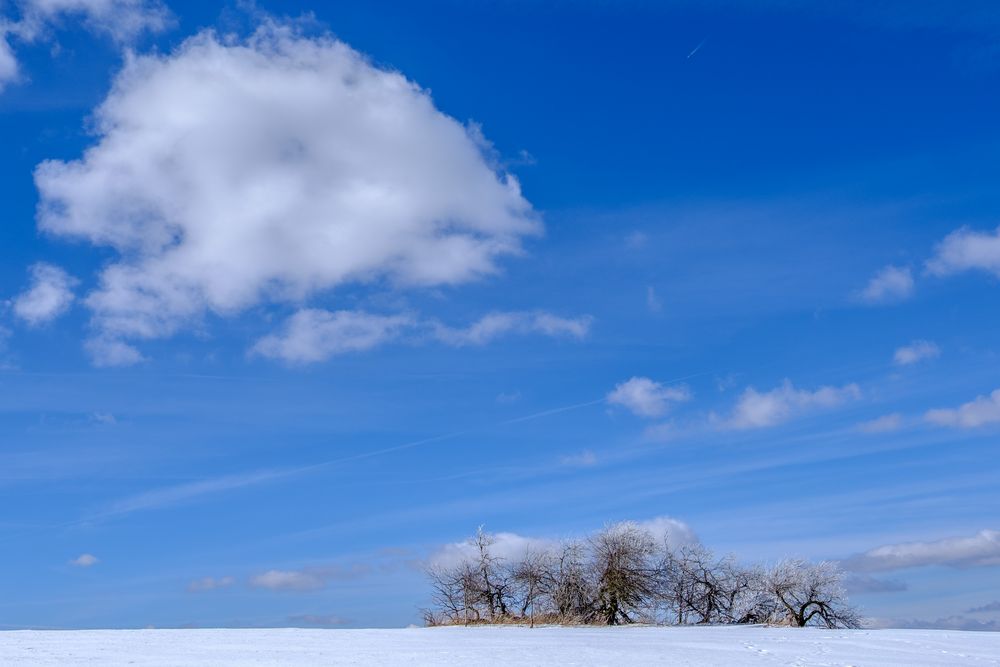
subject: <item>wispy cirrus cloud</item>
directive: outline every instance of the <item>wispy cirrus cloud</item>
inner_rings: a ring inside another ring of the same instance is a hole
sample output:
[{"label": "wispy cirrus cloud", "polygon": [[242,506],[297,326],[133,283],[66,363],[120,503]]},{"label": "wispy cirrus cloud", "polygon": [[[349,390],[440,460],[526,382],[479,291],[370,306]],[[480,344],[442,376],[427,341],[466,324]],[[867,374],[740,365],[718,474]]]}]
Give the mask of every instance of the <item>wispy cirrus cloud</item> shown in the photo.
[{"label": "wispy cirrus cloud", "polygon": [[414,344],[432,340],[459,347],[485,345],[507,335],[539,335],[556,338],[582,339],[588,334],[592,319],[588,316],[573,318],[562,317],[543,311],[489,313],[466,327],[449,327],[435,320],[421,318],[412,314],[383,315],[358,311],[328,311],[320,309],[303,309],[291,316],[278,331],[261,338],[250,348],[252,354],[296,364],[318,363],[340,354],[370,350],[391,342],[409,342]]},{"label": "wispy cirrus cloud", "polygon": [[524,334],[539,334],[551,337],[561,337],[573,339],[582,339],[587,336],[593,321],[593,317],[585,316],[571,318],[561,317],[545,311],[532,311],[530,312],[496,312],[487,314],[469,326],[462,328],[455,328],[436,323],[431,324],[434,337],[443,342],[454,346],[483,345],[501,336],[513,333]]},{"label": "wispy cirrus cloud", "polygon": [[857,425],[858,430],[867,433],[886,433],[898,430],[903,426],[903,416],[899,413],[891,413],[868,421],[863,422]]},{"label": "wispy cirrus cloud", "polygon": [[570,467],[592,467],[597,465],[599,461],[598,456],[591,450],[587,449],[577,454],[567,455],[560,458],[560,463],[565,466]]},{"label": "wispy cirrus cloud", "polygon": [[228,475],[185,483],[154,489],[121,499],[85,516],[84,522],[101,520],[125,516],[133,513],[177,506],[207,496],[260,484],[283,478],[295,473],[294,469],[276,470],[264,470],[243,474]]},{"label": "wispy cirrus cloud", "polygon": [[207,576],[191,581],[186,588],[190,592],[203,592],[229,588],[235,585],[236,579],[231,576],[215,577]]}]

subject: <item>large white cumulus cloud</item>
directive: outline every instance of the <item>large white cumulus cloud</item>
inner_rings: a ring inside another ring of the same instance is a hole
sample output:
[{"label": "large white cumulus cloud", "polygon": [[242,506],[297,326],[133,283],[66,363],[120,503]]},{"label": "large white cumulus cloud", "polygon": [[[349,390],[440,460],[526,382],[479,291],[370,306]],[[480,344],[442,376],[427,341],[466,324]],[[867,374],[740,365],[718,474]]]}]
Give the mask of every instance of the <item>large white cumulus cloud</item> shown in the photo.
[{"label": "large white cumulus cloud", "polygon": [[522,237],[540,232],[540,222],[512,176],[494,170],[476,133],[436,109],[428,93],[396,72],[378,68],[347,45],[330,37],[305,37],[286,25],[269,21],[245,41],[203,32],[183,43],[173,54],[131,57],[95,116],[98,140],[78,161],[45,161],[35,170],[40,199],[38,222],[43,231],[116,249],[117,257],[101,274],[98,287],[86,299],[101,341],[167,336],[208,312],[231,314],[267,300],[296,300],[347,283],[382,281],[405,287],[462,283],[496,271],[498,257],[520,252]]}]

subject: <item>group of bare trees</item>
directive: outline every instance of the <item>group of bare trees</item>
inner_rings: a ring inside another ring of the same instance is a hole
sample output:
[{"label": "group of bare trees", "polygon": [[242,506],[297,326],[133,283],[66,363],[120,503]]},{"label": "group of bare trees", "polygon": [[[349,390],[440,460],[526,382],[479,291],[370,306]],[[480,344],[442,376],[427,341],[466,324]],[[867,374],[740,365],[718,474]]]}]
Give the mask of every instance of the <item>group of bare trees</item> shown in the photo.
[{"label": "group of bare trees", "polygon": [[718,558],[700,543],[671,547],[667,535],[657,536],[634,523],[613,524],[587,539],[543,546],[528,546],[513,555],[499,556],[495,536],[480,529],[459,557],[430,564],[427,571],[431,583],[433,608],[424,613],[429,625],[497,623],[568,623],[614,625],[634,623],[677,624],[734,624],[771,623],[797,626],[860,627],[859,615],[847,604],[838,567],[831,563],[813,564],[798,560],[784,561],[773,567],[739,565],[732,557]]}]

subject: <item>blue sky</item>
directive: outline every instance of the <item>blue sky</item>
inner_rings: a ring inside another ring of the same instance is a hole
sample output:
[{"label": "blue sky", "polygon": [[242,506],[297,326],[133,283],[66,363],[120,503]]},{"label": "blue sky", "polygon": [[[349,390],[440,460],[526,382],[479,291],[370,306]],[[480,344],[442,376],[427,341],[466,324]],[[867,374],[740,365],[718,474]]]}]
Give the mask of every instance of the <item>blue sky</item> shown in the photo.
[{"label": "blue sky", "polygon": [[790,555],[845,561],[857,604],[880,623],[997,629],[1000,613],[970,610],[1000,600],[999,394],[1000,162],[1000,13],[987,2],[844,3],[825,11],[796,2],[459,2],[223,3],[28,0],[0,3],[0,175],[3,185],[0,529],[4,536],[0,627],[123,627],[199,625],[403,625],[417,621],[428,592],[415,565],[482,525],[533,539],[582,535],[610,521],[674,518],[716,550],[763,562]]}]

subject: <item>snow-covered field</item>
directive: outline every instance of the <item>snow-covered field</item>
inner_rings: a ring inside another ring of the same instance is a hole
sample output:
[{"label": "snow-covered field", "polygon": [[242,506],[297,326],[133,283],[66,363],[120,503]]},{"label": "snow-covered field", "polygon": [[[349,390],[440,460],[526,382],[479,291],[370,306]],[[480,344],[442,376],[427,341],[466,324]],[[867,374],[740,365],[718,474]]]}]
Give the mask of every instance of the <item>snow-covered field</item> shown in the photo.
[{"label": "snow-covered field", "polygon": [[921,666],[1000,665],[1000,634],[933,630],[879,630],[839,631],[758,627],[718,628],[540,628],[482,627],[384,630],[226,629],[184,630],[21,631],[0,632],[0,665],[342,665],[623,665],[646,664],[691,665],[788,665]]}]

